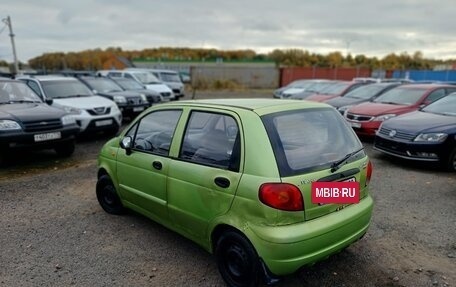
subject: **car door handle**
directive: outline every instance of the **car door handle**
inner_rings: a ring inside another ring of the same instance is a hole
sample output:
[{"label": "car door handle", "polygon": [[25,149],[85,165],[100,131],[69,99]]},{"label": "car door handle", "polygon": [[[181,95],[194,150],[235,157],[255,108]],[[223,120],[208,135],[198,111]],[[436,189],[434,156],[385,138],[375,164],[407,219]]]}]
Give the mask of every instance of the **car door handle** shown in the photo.
[{"label": "car door handle", "polygon": [[153,167],[158,170],[161,170],[163,166],[162,167],[162,163],[158,161],[154,161],[152,164]]},{"label": "car door handle", "polygon": [[217,177],[216,179],[215,177],[214,183],[218,186],[224,188],[228,188],[230,186],[230,182],[227,178],[221,177]]}]

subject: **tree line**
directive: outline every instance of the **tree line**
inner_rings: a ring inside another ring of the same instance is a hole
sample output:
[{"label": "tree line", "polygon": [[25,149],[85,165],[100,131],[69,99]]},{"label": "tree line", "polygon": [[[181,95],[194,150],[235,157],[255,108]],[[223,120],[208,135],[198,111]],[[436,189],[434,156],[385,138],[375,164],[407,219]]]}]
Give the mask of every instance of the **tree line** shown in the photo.
[{"label": "tree line", "polygon": [[119,47],[111,47],[106,49],[96,49],[65,53],[61,52],[47,53],[29,60],[30,67],[39,70],[59,70],[63,69],[86,70],[95,70],[102,69],[103,63],[114,57],[123,57],[131,61],[138,59],[145,59],[153,61],[204,61],[220,59],[227,61],[273,61],[279,67],[307,67],[311,66],[320,67],[363,67],[374,69],[396,70],[417,69],[431,69],[437,64],[453,64],[454,60],[445,60],[426,59],[419,50],[410,55],[406,51],[399,54],[391,53],[381,58],[349,54],[344,56],[341,52],[337,51],[325,54],[312,53],[306,50],[296,49],[275,50],[267,54],[259,54],[252,50],[228,50],[165,47],[148,49],[124,51]]}]

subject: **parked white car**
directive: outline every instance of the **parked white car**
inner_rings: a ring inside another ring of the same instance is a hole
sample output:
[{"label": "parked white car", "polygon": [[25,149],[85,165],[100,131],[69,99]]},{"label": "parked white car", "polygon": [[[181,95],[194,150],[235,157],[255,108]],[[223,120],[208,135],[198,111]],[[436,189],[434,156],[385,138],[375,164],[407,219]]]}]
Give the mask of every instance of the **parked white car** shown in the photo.
[{"label": "parked white car", "polygon": [[18,77],[19,80],[23,81],[45,101],[52,106],[60,108],[68,112],[73,115],[82,133],[88,133],[102,131],[113,135],[117,133],[121,125],[122,119],[122,114],[116,103],[104,97],[94,95],[85,85],[76,78],[50,75],[48,76],[33,76],[35,77],[26,76]]},{"label": "parked white car", "polygon": [[167,85],[163,83],[156,77],[152,73],[142,70],[110,70],[108,71],[105,70],[101,71],[97,71],[97,74],[106,76],[111,77],[123,77],[133,79],[144,86],[148,89],[157,92],[162,96],[164,101],[174,100],[175,96],[173,92]]},{"label": "parked white car", "polygon": [[151,73],[170,88],[173,92],[177,99],[185,96],[185,93],[184,84],[181,79],[178,72],[172,70],[160,69],[143,69],[133,68],[129,68],[125,70],[136,71],[146,71]]}]

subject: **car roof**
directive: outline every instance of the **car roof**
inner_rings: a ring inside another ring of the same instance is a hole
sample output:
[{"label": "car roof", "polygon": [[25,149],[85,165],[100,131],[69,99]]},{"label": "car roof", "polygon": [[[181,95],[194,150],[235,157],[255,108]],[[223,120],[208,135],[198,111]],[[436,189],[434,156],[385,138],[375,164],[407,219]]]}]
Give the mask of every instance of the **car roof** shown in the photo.
[{"label": "car roof", "polygon": [[210,107],[218,108],[223,107],[234,110],[239,109],[249,110],[254,111],[259,114],[265,114],[279,111],[303,108],[313,108],[332,107],[323,103],[307,101],[295,100],[269,99],[248,98],[246,99],[218,99],[192,100],[175,102],[164,104],[168,106],[179,105],[189,106]]},{"label": "car roof", "polygon": [[39,81],[78,81],[76,78],[72,77],[65,76],[59,75],[39,75],[41,76],[25,77],[17,77],[20,79],[35,79]]},{"label": "car roof", "polygon": [[[405,84],[398,86],[398,88],[415,89],[430,89],[444,87],[452,87],[451,85],[445,84],[435,84],[431,83],[429,84]],[[453,87],[454,89],[454,86]]]}]

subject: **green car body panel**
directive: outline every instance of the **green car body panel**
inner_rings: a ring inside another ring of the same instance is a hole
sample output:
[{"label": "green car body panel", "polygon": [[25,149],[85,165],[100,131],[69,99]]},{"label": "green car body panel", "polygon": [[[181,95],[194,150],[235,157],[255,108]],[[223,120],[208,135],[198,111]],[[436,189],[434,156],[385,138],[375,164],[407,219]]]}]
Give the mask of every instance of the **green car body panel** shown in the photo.
[{"label": "green car body panel", "polygon": [[[343,205],[335,204],[319,205],[311,203],[311,182],[332,174],[329,168],[296,175],[282,177],[265,127],[262,121],[262,116],[283,111],[320,108],[328,108],[326,104],[280,100],[238,100],[232,99],[177,102],[154,106],[150,108],[135,119],[118,137],[108,141],[102,149],[98,159],[99,175],[106,174],[111,178],[123,205],[138,212],[194,241],[210,252],[214,251],[213,233],[226,228],[235,229],[245,235],[252,244],[260,257],[273,274],[282,275],[293,273],[301,267],[326,258],[346,247],[364,235],[369,227],[373,206],[373,201],[369,194],[366,176],[368,159],[365,155],[358,159],[343,165],[338,172],[359,168],[359,173],[353,175],[360,184],[360,200],[359,204]],[[226,114],[235,120],[239,129],[241,151],[239,168],[235,171],[197,164],[178,158],[190,114],[195,110]],[[167,156],[132,152],[129,156],[120,146],[120,141],[135,123],[150,112],[171,109],[181,111]],[[258,192],[262,183],[292,183],[302,191],[305,211],[284,211],[272,208],[260,202]],[[230,186],[224,189],[213,183],[216,177],[229,178]],[[151,163],[158,161],[164,167],[158,171],[151,168]]]}]

